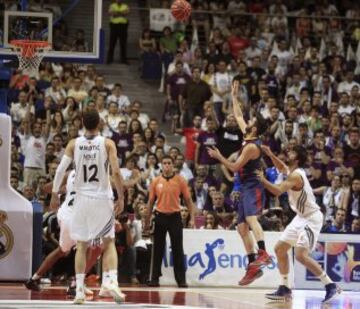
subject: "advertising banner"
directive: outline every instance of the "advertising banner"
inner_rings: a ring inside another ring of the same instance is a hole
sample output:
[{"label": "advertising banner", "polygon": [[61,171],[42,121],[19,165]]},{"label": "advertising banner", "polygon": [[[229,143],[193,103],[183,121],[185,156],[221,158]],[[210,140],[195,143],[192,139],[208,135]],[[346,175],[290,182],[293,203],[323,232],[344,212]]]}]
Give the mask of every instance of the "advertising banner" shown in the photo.
[{"label": "advertising banner", "polygon": [[[360,290],[360,239],[359,235],[339,234],[321,234],[315,250],[311,255],[317,260],[333,281],[338,283],[343,290]],[[296,288],[310,288],[319,289],[323,288],[323,285],[317,277],[307,270],[299,262],[295,261],[295,284]]]},{"label": "advertising banner", "polygon": [[150,9],[149,11],[150,25],[150,30],[155,31],[162,32],[164,28],[168,26],[173,30],[176,22],[175,18],[172,15],[170,10],[168,9]]},{"label": "advertising banner", "polygon": [[[192,286],[237,286],[241,278],[245,275],[247,263],[247,255],[239,234],[235,231],[219,230],[184,230],[184,248],[187,271],[186,275],[188,284]],[[279,284],[281,278],[278,271],[274,248],[277,241],[281,233],[275,232],[268,232],[264,234],[267,250],[273,259],[273,263],[263,269],[263,276],[253,282],[250,287],[276,288]],[[160,279],[160,283],[172,285],[176,284],[173,271],[173,261],[171,248],[169,238],[167,240],[165,256],[163,260],[162,272],[163,276]],[[291,262],[289,278],[293,278],[293,267]]]}]

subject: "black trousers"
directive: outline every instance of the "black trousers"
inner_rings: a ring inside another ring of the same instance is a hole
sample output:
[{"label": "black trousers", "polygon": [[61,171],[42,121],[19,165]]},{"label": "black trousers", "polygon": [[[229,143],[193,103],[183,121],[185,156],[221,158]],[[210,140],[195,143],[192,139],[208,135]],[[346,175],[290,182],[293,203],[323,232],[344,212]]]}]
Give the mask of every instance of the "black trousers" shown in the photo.
[{"label": "black trousers", "polygon": [[185,283],[186,281],[184,260],[183,239],[183,230],[180,213],[166,214],[155,212],[154,227],[152,258],[152,263],[150,273],[150,280],[158,280],[161,275],[161,265],[165,249],[166,237],[167,232],[169,232],[173,256],[174,272],[176,283]]},{"label": "black trousers", "polygon": [[114,51],[116,46],[117,41],[119,38],[120,44],[120,58],[122,62],[126,62],[127,58],[127,47],[128,27],[128,23],[126,24],[114,24],[110,23],[110,37],[108,54],[107,58],[107,62],[109,63],[113,62]]}]

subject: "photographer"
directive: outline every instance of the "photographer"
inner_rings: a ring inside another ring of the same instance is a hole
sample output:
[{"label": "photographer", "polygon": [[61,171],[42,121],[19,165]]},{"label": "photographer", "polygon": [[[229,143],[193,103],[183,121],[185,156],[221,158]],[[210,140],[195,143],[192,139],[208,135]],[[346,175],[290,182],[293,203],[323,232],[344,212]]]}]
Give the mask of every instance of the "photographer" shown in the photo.
[{"label": "photographer", "polygon": [[124,282],[128,283],[137,284],[138,282],[136,278],[136,250],[134,246],[135,236],[135,232],[133,227],[130,221],[127,213],[122,213],[116,217],[115,226],[115,241],[116,249],[118,254],[119,262],[118,270],[119,278],[119,282]]}]

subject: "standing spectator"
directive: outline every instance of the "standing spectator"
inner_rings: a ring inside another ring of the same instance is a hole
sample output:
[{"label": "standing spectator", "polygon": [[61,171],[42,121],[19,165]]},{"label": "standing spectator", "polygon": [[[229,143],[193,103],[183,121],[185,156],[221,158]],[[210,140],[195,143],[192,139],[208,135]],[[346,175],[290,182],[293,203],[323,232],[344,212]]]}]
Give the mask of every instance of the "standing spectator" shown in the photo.
[{"label": "standing spectator", "polygon": [[[45,164],[46,142],[49,132],[49,119],[44,131],[40,122],[31,123],[31,109],[33,108],[33,104],[30,102],[27,107],[25,130],[25,135],[24,139],[23,152],[25,154],[24,169],[24,181],[27,185],[32,187],[39,176],[45,176]],[[48,118],[50,117],[50,112],[51,111],[47,110],[47,114]]]},{"label": "standing spectator", "polygon": [[355,173],[355,174],[358,178],[360,175],[360,132],[359,127],[352,127],[349,131],[349,143],[345,145],[344,146],[345,161],[349,163],[353,166]]},{"label": "standing spectator", "polygon": [[180,213],[181,207],[179,202],[180,194],[182,194],[191,215],[190,226],[194,226],[194,210],[195,210],[187,184],[184,178],[179,175],[174,175],[174,164],[173,159],[169,156],[163,156],[161,163],[163,172],[161,176],[156,177],[152,182],[150,186],[150,192],[148,204],[149,212],[149,216],[147,222],[147,226],[149,226],[150,220],[150,216],[152,212],[155,199],[157,199],[157,204],[154,213],[154,247],[152,259],[152,267],[150,277],[149,286],[158,287],[161,274],[161,267],[165,246],[166,234],[169,232],[173,254],[175,279],[179,287],[187,287],[185,273],[183,242],[183,227]]},{"label": "standing spectator", "polygon": [[206,119],[207,130],[200,133],[197,139],[197,142],[195,154],[195,167],[198,165],[210,165],[213,169],[219,161],[209,156],[207,148],[211,148],[218,145],[218,137],[216,133],[216,124],[215,120],[211,118]]},{"label": "standing spectator", "polygon": [[110,38],[108,54],[107,60],[107,64],[111,64],[113,61],[113,56],[118,38],[120,42],[121,63],[128,64],[127,59],[127,45],[128,27],[129,21],[127,17],[130,11],[128,5],[123,2],[125,1],[119,0],[113,0],[113,2],[110,6],[109,10],[110,20]]},{"label": "standing spectator", "polygon": [[220,61],[218,65],[218,71],[214,74],[213,78],[209,82],[209,84],[213,93],[213,100],[216,113],[218,119],[221,123],[223,120],[223,111],[226,107],[228,103],[231,87],[231,77],[227,70],[226,61]]},{"label": "standing spectator", "polygon": [[172,132],[175,133],[179,134],[184,135],[185,139],[185,157],[190,167],[193,167],[194,163],[195,155],[196,144],[195,143],[199,134],[201,130],[201,118],[199,115],[195,115],[193,119],[193,127],[185,128],[175,128],[175,123],[173,123],[172,128]]},{"label": "standing spectator", "polygon": [[183,113],[183,118],[184,128],[191,127],[194,116],[203,114],[203,109],[204,103],[210,99],[212,95],[211,89],[208,84],[201,79],[201,73],[200,68],[195,67],[193,68],[192,81],[188,82],[182,94],[181,105]]},{"label": "standing spectator", "polygon": [[[20,124],[21,121],[25,118],[29,104],[30,104],[27,99],[27,94],[25,91],[21,91],[18,96],[18,103],[12,103],[11,106],[10,112],[12,119],[13,120],[15,124]],[[35,110],[33,105],[31,105],[31,111],[30,111],[33,115],[35,112]]]},{"label": "standing spectator", "polygon": [[123,91],[122,86],[120,83],[115,83],[112,90],[112,95],[108,96],[107,99],[107,104],[109,104],[111,102],[116,102],[118,105],[119,111],[122,113],[127,113],[129,112],[130,102],[129,98],[125,95],[123,94],[122,89]]}]

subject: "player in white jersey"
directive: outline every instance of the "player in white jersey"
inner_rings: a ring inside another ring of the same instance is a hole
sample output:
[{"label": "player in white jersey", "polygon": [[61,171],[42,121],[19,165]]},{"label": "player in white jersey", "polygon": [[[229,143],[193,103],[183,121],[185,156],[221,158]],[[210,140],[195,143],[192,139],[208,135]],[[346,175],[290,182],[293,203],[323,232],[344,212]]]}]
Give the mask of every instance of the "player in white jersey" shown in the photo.
[{"label": "player in white jersey", "polygon": [[[72,248],[77,243],[70,237],[70,226],[72,218],[74,200],[75,196],[74,185],[75,173],[75,170],[68,172],[68,176],[64,178],[65,184],[60,187],[65,187],[66,196],[64,201],[59,209],[57,213],[57,218],[59,223],[60,229],[59,246],[48,255],[42,263],[39,268],[29,280],[24,284],[28,289],[36,291],[40,291],[39,282],[41,278],[47,271],[51,269],[56,262],[63,257],[67,256]],[[45,188],[50,194],[52,183],[48,183]],[[90,290],[85,287],[85,293],[89,295],[94,293]],[[94,261],[89,261],[88,268],[90,268],[94,263]],[[72,290],[70,285],[68,290],[70,294]]]},{"label": "player in white jersey", "polygon": [[301,146],[296,146],[288,152],[288,166],[275,156],[267,146],[262,146],[262,150],[270,157],[273,163],[278,170],[287,175],[287,179],[277,185],[273,184],[266,179],[261,171],[258,171],[258,177],[268,191],[277,196],[287,192],[289,197],[290,208],[297,214],[290,224],[285,229],[275,247],[275,251],[278,261],[279,270],[282,277],[282,283],[274,293],[266,294],[266,297],[273,300],[291,300],[291,291],[288,278],[289,269],[288,252],[290,248],[295,247],[295,258],[315,275],[325,285],[326,293],[323,303],[327,303],[341,292],[340,288],[332,281],[321,267],[318,262],[313,259],[310,254],[315,246],[323,224],[323,215],[317,203],[310,184],[303,167],[307,160],[307,154],[306,149]]},{"label": "player in white jersey", "polygon": [[102,259],[104,272],[102,286],[103,290],[107,290],[114,298],[117,303],[124,300],[125,296],[118,287],[117,274],[118,262],[114,240],[115,234],[114,226],[115,222],[113,204],[113,195],[110,181],[109,164],[119,199],[118,203],[121,210],[124,206],[123,193],[123,182],[118,163],[116,147],[113,141],[99,135],[100,116],[96,110],[88,110],[83,113],[83,124],[86,130],[85,135],[69,142],[55,175],[51,205],[56,207],[59,203],[58,198],[58,191],[66,170],[74,160],[76,171],[74,185],[76,193],[74,204],[74,210],[71,227],[71,237],[77,241],[77,249],[75,258],[76,288],[75,304],[81,304],[85,302],[84,284],[86,261],[86,253],[89,240],[101,238],[104,246],[104,253]]}]

